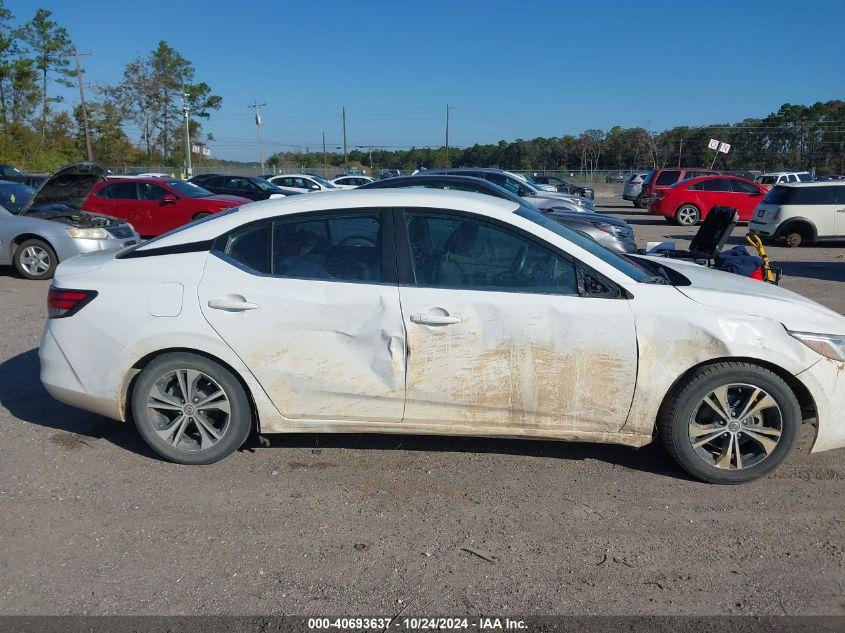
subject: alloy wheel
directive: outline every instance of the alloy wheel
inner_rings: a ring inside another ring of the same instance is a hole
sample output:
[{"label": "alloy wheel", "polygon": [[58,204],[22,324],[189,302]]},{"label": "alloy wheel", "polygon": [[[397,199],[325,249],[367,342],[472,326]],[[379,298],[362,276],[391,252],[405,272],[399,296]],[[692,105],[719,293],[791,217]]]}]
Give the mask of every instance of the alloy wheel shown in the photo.
[{"label": "alloy wheel", "polygon": [[717,388],[706,395],[695,408],[689,422],[689,440],[698,457],[712,467],[729,470],[740,470],[752,467],[764,460],[775,450],[783,432],[783,417],[780,407],[773,397],[760,387],[742,383],[731,383]]},{"label": "alloy wheel", "polygon": [[22,251],[20,258],[20,264],[29,275],[36,276],[40,276],[47,272],[51,267],[50,255],[47,250],[37,245],[31,244]]},{"label": "alloy wheel", "polygon": [[696,224],[698,221],[698,211],[694,207],[686,205],[680,208],[677,212],[677,220],[681,225],[690,226]]},{"label": "alloy wheel", "polygon": [[176,369],[163,374],[153,384],[147,396],[147,413],[153,429],[161,439],[179,450],[192,451],[205,450],[216,444],[225,434],[229,426],[231,411],[229,398],[218,382],[205,373],[194,369]]}]

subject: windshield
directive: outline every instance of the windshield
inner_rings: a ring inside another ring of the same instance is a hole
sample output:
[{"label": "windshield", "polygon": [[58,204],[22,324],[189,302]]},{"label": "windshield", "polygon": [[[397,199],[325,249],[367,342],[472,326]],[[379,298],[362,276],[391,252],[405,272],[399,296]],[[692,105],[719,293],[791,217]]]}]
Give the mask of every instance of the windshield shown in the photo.
[{"label": "windshield", "polygon": [[0,187],[0,205],[14,215],[18,215],[23,207],[27,204],[36,191],[32,188],[22,184],[13,184],[11,183]]},{"label": "windshield", "polygon": [[318,176],[309,176],[315,181],[326,188],[333,189],[338,188],[334,184]]},{"label": "windshield", "polygon": [[173,180],[165,182],[169,187],[181,195],[187,198],[200,198],[214,195],[213,193],[193,183],[180,180]]},{"label": "windshield", "polygon": [[258,186],[261,191],[278,192],[280,188],[276,185],[262,178],[255,177],[250,180]]},{"label": "windshield", "polygon": [[516,215],[529,220],[549,230],[582,248],[637,282],[647,281],[653,276],[647,269],[632,259],[609,250],[588,236],[573,230],[545,216],[533,209],[524,206],[516,211]]}]

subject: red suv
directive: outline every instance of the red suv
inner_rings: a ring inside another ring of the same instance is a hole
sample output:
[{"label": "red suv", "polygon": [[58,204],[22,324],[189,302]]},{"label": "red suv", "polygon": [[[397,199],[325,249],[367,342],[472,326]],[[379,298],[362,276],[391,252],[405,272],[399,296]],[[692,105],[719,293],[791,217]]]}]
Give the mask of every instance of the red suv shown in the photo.
[{"label": "red suv", "polygon": [[768,191],[764,187],[744,178],[716,175],[695,178],[678,182],[671,187],[658,189],[651,198],[649,204],[649,212],[664,216],[666,220],[681,225],[693,226],[705,218],[709,210],[716,206],[724,206],[737,208],[740,222],[749,222],[755,209]]},{"label": "red suv", "polygon": [[216,195],[194,184],[176,179],[138,178],[114,178],[100,183],[88,194],[82,209],[125,219],[131,223],[140,235],[146,237],[159,235],[199,218],[233,207],[253,202],[249,199],[227,195]]},{"label": "red suv", "polygon": [[701,168],[665,168],[652,171],[647,175],[642,184],[639,200],[641,207],[648,207],[650,197],[657,191],[671,186],[680,181],[707,175],[714,175],[719,172]]}]

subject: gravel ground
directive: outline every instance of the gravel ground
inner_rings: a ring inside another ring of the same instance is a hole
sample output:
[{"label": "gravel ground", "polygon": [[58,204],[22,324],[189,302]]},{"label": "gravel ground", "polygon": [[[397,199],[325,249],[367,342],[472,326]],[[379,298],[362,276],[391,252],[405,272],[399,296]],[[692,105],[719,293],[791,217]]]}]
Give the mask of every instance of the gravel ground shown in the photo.
[{"label": "gravel ground", "polygon": [[[745,486],[723,487],[692,482],[671,463],[658,444],[635,451],[611,446],[531,441],[380,436],[314,435],[275,438],[272,447],[241,451],[220,463],[205,467],[176,466],[157,459],[137,437],[134,428],[58,404],[40,387],[36,350],[44,320],[47,283],[25,282],[6,269],[0,272],[0,614],[397,614],[492,614],[845,614],[845,450],[807,455],[811,433],[806,428],[797,451],[773,476]],[[770,251],[786,272],[784,284],[845,314],[845,245]],[[621,201],[602,200],[602,210],[634,222],[639,242],[668,238],[682,240],[693,231],[672,226]]]}]

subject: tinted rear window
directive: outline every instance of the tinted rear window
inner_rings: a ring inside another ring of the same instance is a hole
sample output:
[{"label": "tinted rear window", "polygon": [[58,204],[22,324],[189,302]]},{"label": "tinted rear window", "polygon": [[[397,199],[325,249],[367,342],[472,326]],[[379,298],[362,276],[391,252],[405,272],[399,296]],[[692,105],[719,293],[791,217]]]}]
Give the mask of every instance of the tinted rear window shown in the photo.
[{"label": "tinted rear window", "polygon": [[659,173],[659,174],[655,182],[655,186],[667,186],[673,184],[678,181],[680,175],[680,171],[672,170],[667,170]]}]

